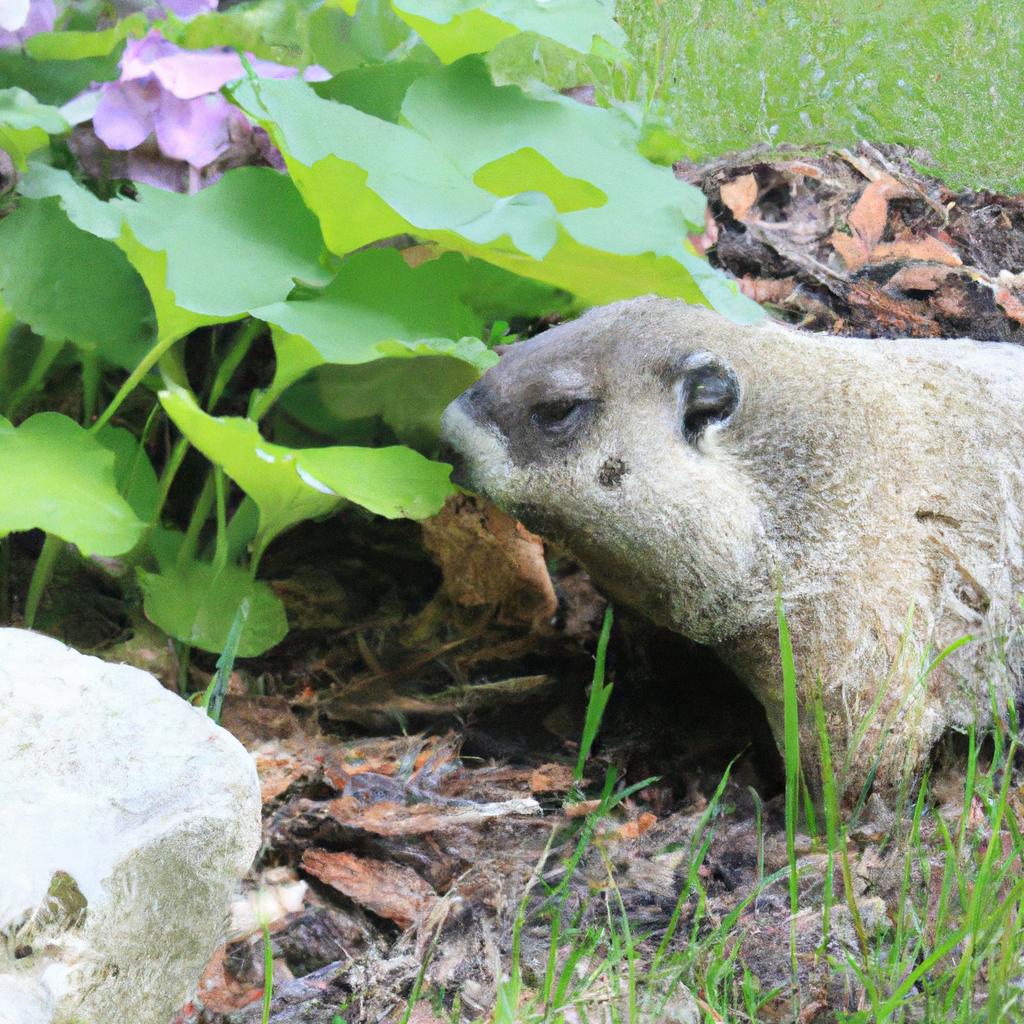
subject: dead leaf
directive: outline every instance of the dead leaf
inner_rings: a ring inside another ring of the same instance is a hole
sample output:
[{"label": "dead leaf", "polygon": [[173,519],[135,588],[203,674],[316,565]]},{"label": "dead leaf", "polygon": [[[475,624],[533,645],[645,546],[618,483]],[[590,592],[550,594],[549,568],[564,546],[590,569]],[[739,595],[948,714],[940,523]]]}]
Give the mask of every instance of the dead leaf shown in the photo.
[{"label": "dead leaf", "polygon": [[215,953],[207,965],[199,982],[197,995],[208,1013],[225,1014],[235,1011],[260,999],[263,991],[262,985],[257,986],[237,980],[226,967],[226,947],[222,946]]},{"label": "dead leaf", "polygon": [[937,237],[928,235],[922,238],[898,240],[875,245],[871,251],[870,258],[872,263],[880,263],[898,260],[918,260],[942,264],[948,266],[962,266],[962,259]]},{"label": "dead leaf", "polygon": [[327,781],[338,790],[343,790],[351,777],[367,773],[391,777],[404,772],[408,774],[419,769],[442,750],[449,754],[447,760],[457,760],[457,747],[450,744],[446,747],[441,737],[377,737],[333,746],[324,758],[324,775]]},{"label": "dead leaf", "polygon": [[258,696],[228,693],[225,698],[221,720],[221,725],[234,735],[249,750],[266,741],[294,736],[302,732],[286,698],[279,696]]},{"label": "dead leaf", "polygon": [[750,173],[740,176],[722,185],[720,189],[721,200],[729,209],[737,220],[741,221],[745,220],[758,197],[759,191],[757,180],[754,174]]},{"label": "dead leaf", "polygon": [[562,809],[568,818],[577,818],[584,817],[599,808],[600,800],[587,800],[564,804]]},{"label": "dead leaf", "polygon": [[850,305],[867,307],[880,325],[903,336],[922,337],[932,337],[941,336],[941,330],[932,318],[917,311],[912,307],[916,305],[890,296],[877,285],[867,280],[861,280],[851,286],[849,294]]},{"label": "dead leaf", "polygon": [[700,233],[692,233],[687,236],[688,240],[698,254],[702,255],[717,242],[719,231],[717,223],[714,218],[709,207],[705,207],[705,230]]},{"label": "dead leaf", "polygon": [[847,222],[866,251],[870,251],[880,240],[885,229],[888,213],[888,203],[891,198],[910,196],[914,193],[905,185],[888,175],[883,175],[868,184],[847,217]]},{"label": "dead leaf", "polygon": [[866,263],[869,255],[868,251],[857,237],[836,231],[830,237],[831,244],[849,271],[858,269]]},{"label": "dead leaf", "polygon": [[531,623],[552,618],[557,607],[557,600],[545,559],[543,542],[514,519],[483,499],[465,495],[450,497],[441,512],[423,523],[424,544],[441,568],[446,592],[458,604],[468,607],[497,605],[499,621]]},{"label": "dead leaf", "polygon": [[635,820],[627,822],[618,829],[618,838],[625,840],[630,840],[637,839],[657,823],[657,818],[653,813],[647,812],[643,812]]},{"label": "dead leaf", "polygon": [[392,921],[404,930],[414,924],[432,908],[438,897],[430,885],[412,869],[396,864],[343,852],[330,852],[316,847],[305,851],[301,861],[303,869],[379,916]]}]

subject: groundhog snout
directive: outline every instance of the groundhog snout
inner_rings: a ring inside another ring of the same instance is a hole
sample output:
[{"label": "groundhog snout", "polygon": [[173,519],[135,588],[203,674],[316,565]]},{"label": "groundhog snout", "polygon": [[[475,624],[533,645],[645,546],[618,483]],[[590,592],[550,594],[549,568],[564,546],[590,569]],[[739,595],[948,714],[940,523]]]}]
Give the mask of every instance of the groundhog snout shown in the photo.
[{"label": "groundhog snout", "polygon": [[473,489],[475,484],[469,465],[468,456],[474,446],[474,439],[479,438],[480,428],[485,427],[490,418],[484,409],[483,386],[479,381],[449,404],[442,416],[439,450],[439,458],[452,466],[451,480],[458,485]]}]

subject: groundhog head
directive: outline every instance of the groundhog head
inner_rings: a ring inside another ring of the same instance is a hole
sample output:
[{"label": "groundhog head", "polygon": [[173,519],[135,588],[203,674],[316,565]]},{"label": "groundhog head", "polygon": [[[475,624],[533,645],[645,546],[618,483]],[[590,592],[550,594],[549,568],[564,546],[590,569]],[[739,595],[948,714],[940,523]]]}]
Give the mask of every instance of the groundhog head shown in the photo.
[{"label": "groundhog head", "polygon": [[640,608],[651,617],[704,643],[720,642],[763,611],[765,588],[751,585],[771,575],[754,487],[745,470],[740,446],[748,404],[743,378],[722,343],[735,326],[706,310],[675,301],[645,298],[600,308],[506,350],[499,364],[446,409],[441,436],[459,484],[485,495],[535,531],[571,550],[614,598]]}]

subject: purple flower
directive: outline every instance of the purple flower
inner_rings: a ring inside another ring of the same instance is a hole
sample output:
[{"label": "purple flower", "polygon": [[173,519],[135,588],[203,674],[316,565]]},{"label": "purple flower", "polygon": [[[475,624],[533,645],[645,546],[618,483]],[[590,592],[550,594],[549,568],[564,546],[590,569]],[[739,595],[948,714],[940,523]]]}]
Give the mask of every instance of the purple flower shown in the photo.
[{"label": "purple flower", "polygon": [[0,5],[0,49],[20,47],[24,41],[34,35],[52,30],[56,19],[56,9],[54,0],[15,0],[13,4]]},{"label": "purple flower", "polygon": [[[143,39],[129,41],[120,60],[121,78],[98,87],[99,97],[92,118],[92,133],[101,145],[88,137],[88,129],[78,129],[72,142],[85,169],[96,176],[124,176],[174,190],[189,191],[213,183],[227,168],[252,163],[283,167],[282,160],[262,130],[254,125],[219,93],[224,84],[247,75],[239,55],[230,49],[183,50],[153,30]],[[255,74],[269,78],[294,77],[297,69],[247,56]],[[304,73],[307,80],[323,80],[329,73],[315,66]],[[160,167],[161,158],[172,166]]]},{"label": "purple flower", "polygon": [[199,14],[206,13],[216,10],[218,5],[218,0],[161,0],[160,7],[174,14],[180,18],[186,20]]}]

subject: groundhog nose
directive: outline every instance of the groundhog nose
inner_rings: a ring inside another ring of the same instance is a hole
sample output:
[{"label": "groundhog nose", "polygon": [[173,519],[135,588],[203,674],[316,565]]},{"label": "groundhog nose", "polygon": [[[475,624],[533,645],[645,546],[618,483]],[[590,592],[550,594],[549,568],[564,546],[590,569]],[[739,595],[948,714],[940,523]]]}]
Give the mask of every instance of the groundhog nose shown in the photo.
[{"label": "groundhog nose", "polygon": [[451,481],[460,486],[467,486],[465,472],[465,461],[461,453],[450,443],[442,438],[439,448],[438,457],[440,461],[452,465]]},{"label": "groundhog nose", "polygon": [[486,391],[483,381],[477,381],[457,398],[453,404],[457,405],[461,411],[478,423],[484,423],[488,417],[485,409],[486,401]]}]

